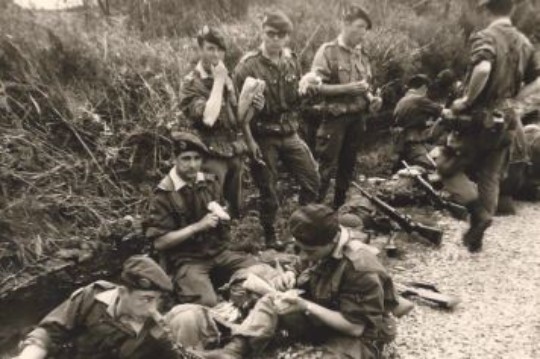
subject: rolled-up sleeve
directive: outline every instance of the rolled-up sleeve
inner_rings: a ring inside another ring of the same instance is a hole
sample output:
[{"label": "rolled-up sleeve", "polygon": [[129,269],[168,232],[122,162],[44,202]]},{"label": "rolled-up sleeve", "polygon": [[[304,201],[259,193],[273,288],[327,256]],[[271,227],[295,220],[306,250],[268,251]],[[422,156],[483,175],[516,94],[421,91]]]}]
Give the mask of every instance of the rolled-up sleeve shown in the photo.
[{"label": "rolled-up sleeve", "polygon": [[330,81],[331,75],[331,71],[329,62],[326,56],[326,46],[321,46],[316,53],[313,60],[312,64],[311,71],[321,77],[322,81],[326,82]]},{"label": "rolled-up sleeve", "polygon": [[472,35],[469,41],[470,45],[470,65],[475,66],[483,61],[488,61],[492,63],[495,61],[496,55],[496,51],[494,42],[489,36],[482,32],[479,32]]}]

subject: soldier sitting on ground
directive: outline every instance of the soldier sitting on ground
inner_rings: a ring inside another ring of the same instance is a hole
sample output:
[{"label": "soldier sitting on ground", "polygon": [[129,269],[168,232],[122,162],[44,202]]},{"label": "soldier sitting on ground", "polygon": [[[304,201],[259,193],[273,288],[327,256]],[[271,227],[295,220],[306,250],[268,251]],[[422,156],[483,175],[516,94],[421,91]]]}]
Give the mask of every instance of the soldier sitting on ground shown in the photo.
[{"label": "soldier sitting on ground", "polygon": [[[339,226],[336,212],[324,205],[311,204],[303,207],[294,212],[289,221],[290,231],[295,238],[303,261],[312,264],[297,277],[298,286],[306,292],[300,297],[297,290],[267,294],[260,299],[244,321],[239,325],[232,328],[232,340],[222,349],[198,353],[200,357],[225,359],[252,358],[259,357],[260,353],[275,336],[278,329],[285,328],[293,338],[305,339],[320,345],[325,354],[324,358],[379,358],[384,345],[394,339],[396,330],[395,321],[391,314],[398,304],[391,278],[372,252],[362,242],[350,239],[349,231]],[[186,318],[189,311],[193,326],[180,326],[179,330],[191,338],[190,346],[200,341],[209,341],[207,328],[215,328],[202,308],[183,308],[188,310],[179,310]]]},{"label": "soldier sitting on ground", "polygon": [[245,253],[228,250],[230,239],[228,215],[219,204],[223,202],[221,188],[215,175],[200,172],[203,159],[208,153],[208,149],[197,136],[189,133],[173,133],[177,155],[174,166],[166,177],[159,184],[151,206],[149,217],[145,224],[145,233],[165,260],[168,271],[172,273],[179,302],[193,302],[212,307],[217,304],[217,296],[210,278],[211,273],[219,269],[231,273],[256,263],[253,257]]},{"label": "soldier sitting on ground", "polygon": [[170,343],[165,338],[153,319],[153,313],[157,311],[163,293],[173,291],[172,282],[158,264],[148,257],[140,256],[132,256],[124,264],[119,285],[104,281],[98,281],[76,291],[68,299],[47,315],[22,343],[23,350],[17,358],[22,359],[40,359],[48,357],[111,359],[178,358]]}]

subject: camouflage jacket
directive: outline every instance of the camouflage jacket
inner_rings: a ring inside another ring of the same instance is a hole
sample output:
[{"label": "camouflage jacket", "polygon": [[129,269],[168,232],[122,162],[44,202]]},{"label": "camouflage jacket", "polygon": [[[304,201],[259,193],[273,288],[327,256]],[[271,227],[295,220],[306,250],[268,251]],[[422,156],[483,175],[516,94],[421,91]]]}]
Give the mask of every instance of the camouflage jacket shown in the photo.
[{"label": "camouflage jacket", "polygon": [[[370,84],[372,80],[372,73],[370,63],[366,53],[361,47],[352,48],[348,47],[344,42],[340,36],[338,38],[330,42],[325,43],[320,47],[315,56],[313,61],[311,70],[322,78],[323,83],[332,84],[347,84],[353,82],[365,80]],[[322,111],[334,116],[361,113],[367,110],[369,103],[366,96],[344,95],[325,98],[323,102],[318,105]]]},{"label": "camouflage jacket", "polygon": [[23,344],[34,344],[47,348],[49,357],[64,357],[72,359],[127,359],[176,358],[176,354],[154,322],[149,320],[144,324],[140,332],[136,333],[132,328],[116,315],[115,307],[118,299],[118,289],[116,285],[105,281],[98,281],[76,291],[65,301],[47,315],[27,337]]},{"label": "camouflage jacket", "polygon": [[206,126],[203,122],[203,117],[207,102],[210,96],[214,81],[210,74],[206,72],[200,61],[195,68],[185,77],[182,87],[180,104],[183,112],[191,121],[194,127],[212,155],[220,157],[230,157],[244,153],[246,147],[239,135],[240,130],[236,114],[237,112],[237,101],[236,90],[232,91],[225,85],[221,111],[213,127]]},{"label": "camouflage jacket", "polygon": [[261,112],[257,113],[251,123],[251,128],[254,136],[290,134],[296,131],[298,127],[297,118],[297,109],[299,102],[298,85],[301,73],[300,66],[295,54],[287,48],[283,50],[279,63],[275,63],[265,56],[262,47],[246,54],[235,68],[233,79],[238,89],[241,89],[247,76],[263,80],[266,84],[264,95],[265,99],[265,105]]}]

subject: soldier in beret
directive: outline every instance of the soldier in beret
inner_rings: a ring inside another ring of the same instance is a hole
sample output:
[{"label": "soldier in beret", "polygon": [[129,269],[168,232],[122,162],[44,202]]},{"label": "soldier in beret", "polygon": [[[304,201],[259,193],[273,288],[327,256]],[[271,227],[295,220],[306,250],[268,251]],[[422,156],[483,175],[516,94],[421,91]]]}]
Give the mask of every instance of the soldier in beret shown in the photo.
[{"label": "soldier in beret", "polygon": [[207,146],[194,134],[183,132],[177,132],[172,134],[175,142],[177,155],[174,166],[169,173],[159,184],[150,208],[149,218],[144,223],[146,237],[153,242],[154,248],[162,254],[168,270],[172,274],[179,302],[193,302],[211,307],[217,305],[217,296],[209,275],[216,270],[223,270],[231,274],[237,270],[254,264],[255,260],[246,253],[231,251],[227,249],[230,239],[228,215],[221,207],[223,200],[220,184],[215,175],[201,172],[201,166],[204,158],[209,152]]},{"label": "soldier in beret", "polygon": [[199,49],[199,61],[193,70],[185,77],[181,91],[181,109],[188,118],[208,149],[208,154],[203,165],[203,170],[216,175],[218,179],[231,213],[234,217],[238,217],[242,204],[242,187],[243,155],[247,149],[243,139],[239,136],[240,128],[237,117],[237,91],[223,62],[226,51],[226,42],[222,33],[215,28],[205,25],[196,36]]},{"label": "soldier in beret", "polygon": [[[478,8],[481,20],[489,24],[486,28],[472,35],[470,41],[470,62],[463,95],[452,103],[451,109],[457,119],[453,123],[454,127],[448,138],[447,145],[438,160],[438,169],[446,189],[460,202],[468,207],[470,215],[470,225],[463,237],[463,243],[471,253],[482,250],[484,233],[491,224],[493,216],[497,208],[501,180],[507,168],[509,151],[517,129],[517,117],[510,100],[523,98],[540,89],[540,60],[528,39],[512,25],[510,18],[513,8],[513,0],[480,0]],[[476,183],[468,178],[471,173]]]},{"label": "soldier in beret", "polygon": [[316,204],[310,204],[295,211],[289,219],[289,228],[299,248],[301,259],[314,265],[299,274],[297,281],[300,288],[306,291],[300,298],[297,291],[292,291],[264,296],[259,301],[243,323],[233,331],[233,340],[222,349],[201,354],[206,359],[224,359],[257,358],[261,349],[274,337],[278,327],[287,329],[290,336],[304,338],[320,346],[325,351],[323,358],[381,358],[383,346],[394,339],[396,332],[396,324],[391,312],[398,304],[392,280],[373,253],[362,242],[352,238],[349,230],[339,225],[337,213],[327,206]]},{"label": "soldier in beret", "polygon": [[319,197],[320,201],[324,200],[330,185],[331,178],[335,176],[335,191],[333,207],[338,208],[344,203],[349,185],[354,173],[357,154],[362,136],[365,136],[365,117],[370,109],[372,112],[380,110],[382,102],[380,97],[374,96],[370,93],[372,75],[370,63],[366,53],[362,47],[362,43],[366,33],[372,26],[371,20],[367,13],[359,6],[347,6],[341,17],[341,32],[336,39],[321,46],[314,57],[311,72],[316,73],[322,80],[322,84],[316,86],[312,91],[322,99],[321,114],[322,120],[317,133],[316,154],[320,163],[321,186]]},{"label": "soldier in beret", "polygon": [[154,322],[152,313],[158,310],[163,293],[172,291],[173,287],[171,280],[158,264],[148,257],[138,255],[130,258],[124,263],[119,285],[104,281],[97,281],[74,292],[68,299],[47,315],[22,343],[23,350],[17,358],[24,359],[38,359],[60,355],[74,359],[93,358],[97,359],[144,358],[178,358],[172,348]]},{"label": "soldier in beret", "polygon": [[298,181],[301,188],[299,202],[305,204],[316,201],[319,188],[319,177],[316,163],[307,145],[298,135],[298,111],[299,100],[298,87],[301,70],[295,54],[286,46],[293,28],[291,21],[286,15],[279,11],[266,14],[262,23],[262,34],[263,42],[259,48],[246,54],[235,68],[233,79],[240,89],[248,76],[265,81],[264,103],[253,103],[256,113],[251,123],[251,128],[256,144],[252,151],[256,158],[260,152],[264,161],[252,161],[251,172],[261,193],[260,213],[261,223],[264,229],[267,246],[280,248],[283,244],[276,240],[274,224],[279,204],[277,189],[278,170],[277,165],[280,160]]}]

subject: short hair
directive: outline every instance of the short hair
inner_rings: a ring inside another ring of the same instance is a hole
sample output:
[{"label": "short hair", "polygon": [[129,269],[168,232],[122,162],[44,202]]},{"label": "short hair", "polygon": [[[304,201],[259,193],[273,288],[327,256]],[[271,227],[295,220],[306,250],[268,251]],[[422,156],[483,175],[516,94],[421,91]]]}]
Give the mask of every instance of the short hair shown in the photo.
[{"label": "short hair", "polygon": [[417,89],[423,86],[429,87],[431,83],[429,77],[423,74],[419,74],[412,76],[407,83],[407,88]]},{"label": "short hair", "polygon": [[305,245],[312,246],[323,246],[332,243],[340,228],[337,213],[329,207],[321,204],[309,204],[298,209],[292,214],[289,220],[289,228],[290,232],[297,241]]},{"label": "short hair", "polygon": [[485,5],[486,9],[494,15],[501,16],[507,16],[511,14],[513,9],[513,0],[491,0]]}]

